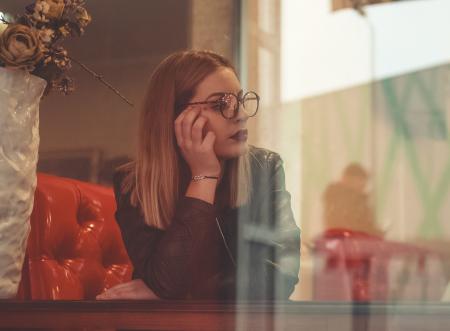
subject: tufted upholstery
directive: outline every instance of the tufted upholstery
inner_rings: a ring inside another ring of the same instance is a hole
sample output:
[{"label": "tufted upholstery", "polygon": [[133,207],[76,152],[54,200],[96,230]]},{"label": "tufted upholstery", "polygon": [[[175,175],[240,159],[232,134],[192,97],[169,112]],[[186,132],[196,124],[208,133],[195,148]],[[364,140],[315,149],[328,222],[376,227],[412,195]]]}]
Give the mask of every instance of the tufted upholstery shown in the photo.
[{"label": "tufted upholstery", "polygon": [[115,221],[114,214],[116,207],[112,189],[75,180],[42,174],[38,174],[33,211],[31,217],[31,229],[18,297],[26,299],[46,299],[50,300],[71,299],[93,299],[105,289],[131,279],[132,266],[124,247],[119,229]]},{"label": "tufted upholstery", "polygon": [[[398,283],[399,275],[406,279],[416,279],[415,291],[408,291],[409,299],[419,300],[426,299],[438,299],[440,290],[437,285],[429,282],[432,263],[441,261],[434,252],[408,244],[386,240],[380,237],[347,229],[328,229],[315,241],[314,250],[314,287],[313,291],[315,300],[374,301],[384,301],[392,299],[404,299],[392,290],[400,287]],[[401,263],[404,267],[397,276],[395,266]],[[410,275],[404,275],[407,266],[413,266],[412,270]],[[420,277],[427,282],[427,287],[423,286]]]}]

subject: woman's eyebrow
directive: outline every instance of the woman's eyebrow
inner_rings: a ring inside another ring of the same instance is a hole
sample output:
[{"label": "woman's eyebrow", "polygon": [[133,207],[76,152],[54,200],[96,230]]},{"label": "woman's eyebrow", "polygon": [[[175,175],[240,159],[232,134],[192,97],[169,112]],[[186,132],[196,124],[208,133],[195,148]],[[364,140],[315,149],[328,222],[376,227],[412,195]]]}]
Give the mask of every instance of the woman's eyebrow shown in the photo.
[{"label": "woman's eyebrow", "polygon": [[228,93],[226,92],[216,92],[211,94],[206,98],[209,99],[210,97],[217,96],[222,96]]},{"label": "woman's eyebrow", "polygon": [[243,89],[239,90],[237,93],[231,92],[224,92],[226,91],[220,92],[216,92],[211,94],[206,98],[209,98],[215,96],[222,96],[230,93],[238,95],[238,96],[242,94],[243,93]]}]

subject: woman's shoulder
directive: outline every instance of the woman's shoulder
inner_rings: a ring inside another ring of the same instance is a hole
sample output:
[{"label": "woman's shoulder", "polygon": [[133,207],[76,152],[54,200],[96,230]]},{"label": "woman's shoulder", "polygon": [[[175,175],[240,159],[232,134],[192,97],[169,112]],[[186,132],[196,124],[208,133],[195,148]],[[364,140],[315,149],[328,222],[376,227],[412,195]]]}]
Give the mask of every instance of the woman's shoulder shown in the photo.
[{"label": "woman's shoulder", "polygon": [[134,167],[133,163],[128,163],[121,166],[116,169],[113,176],[113,184],[114,190],[116,197],[123,195],[129,195],[130,190],[133,183],[133,173]]},{"label": "woman's shoulder", "polygon": [[126,178],[130,176],[134,168],[134,164],[133,162],[129,162],[115,169],[113,176],[113,183],[116,184],[121,184]]},{"label": "woman's shoulder", "polygon": [[282,159],[278,153],[268,149],[254,146],[250,144],[249,148],[250,162],[253,169],[258,168],[269,169],[273,169],[278,165],[282,165]]}]

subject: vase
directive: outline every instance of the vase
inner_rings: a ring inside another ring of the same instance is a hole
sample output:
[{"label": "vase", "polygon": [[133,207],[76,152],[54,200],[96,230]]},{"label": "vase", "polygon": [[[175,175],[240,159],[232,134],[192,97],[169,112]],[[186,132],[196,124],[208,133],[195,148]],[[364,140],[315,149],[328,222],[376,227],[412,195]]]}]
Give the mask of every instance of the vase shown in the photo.
[{"label": "vase", "polygon": [[29,218],[32,211],[34,199],[34,192],[36,185],[36,171],[39,143],[39,103],[46,85],[46,81],[25,71],[0,68],[0,298],[12,298],[16,296],[20,280],[30,226]]}]

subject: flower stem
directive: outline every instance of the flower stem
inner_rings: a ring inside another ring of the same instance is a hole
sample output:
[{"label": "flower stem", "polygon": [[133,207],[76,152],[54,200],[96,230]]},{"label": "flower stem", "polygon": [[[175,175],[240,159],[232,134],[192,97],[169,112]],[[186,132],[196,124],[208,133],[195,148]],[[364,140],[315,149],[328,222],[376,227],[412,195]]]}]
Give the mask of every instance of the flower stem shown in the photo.
[{"label": "flower stem", "polygon": [[91,69],[86,66],[86,65],[71,57],[69,57],[69,59],[77,64],[83,69],[89,73],[96,79],[98,80],[111,90],[117,95],[121,98],[129,105],[134,108],[134,104],[130,101],[124,96],[115,88],[109,83],[108,82],[104,80],[103,76],[97,73]]}]

